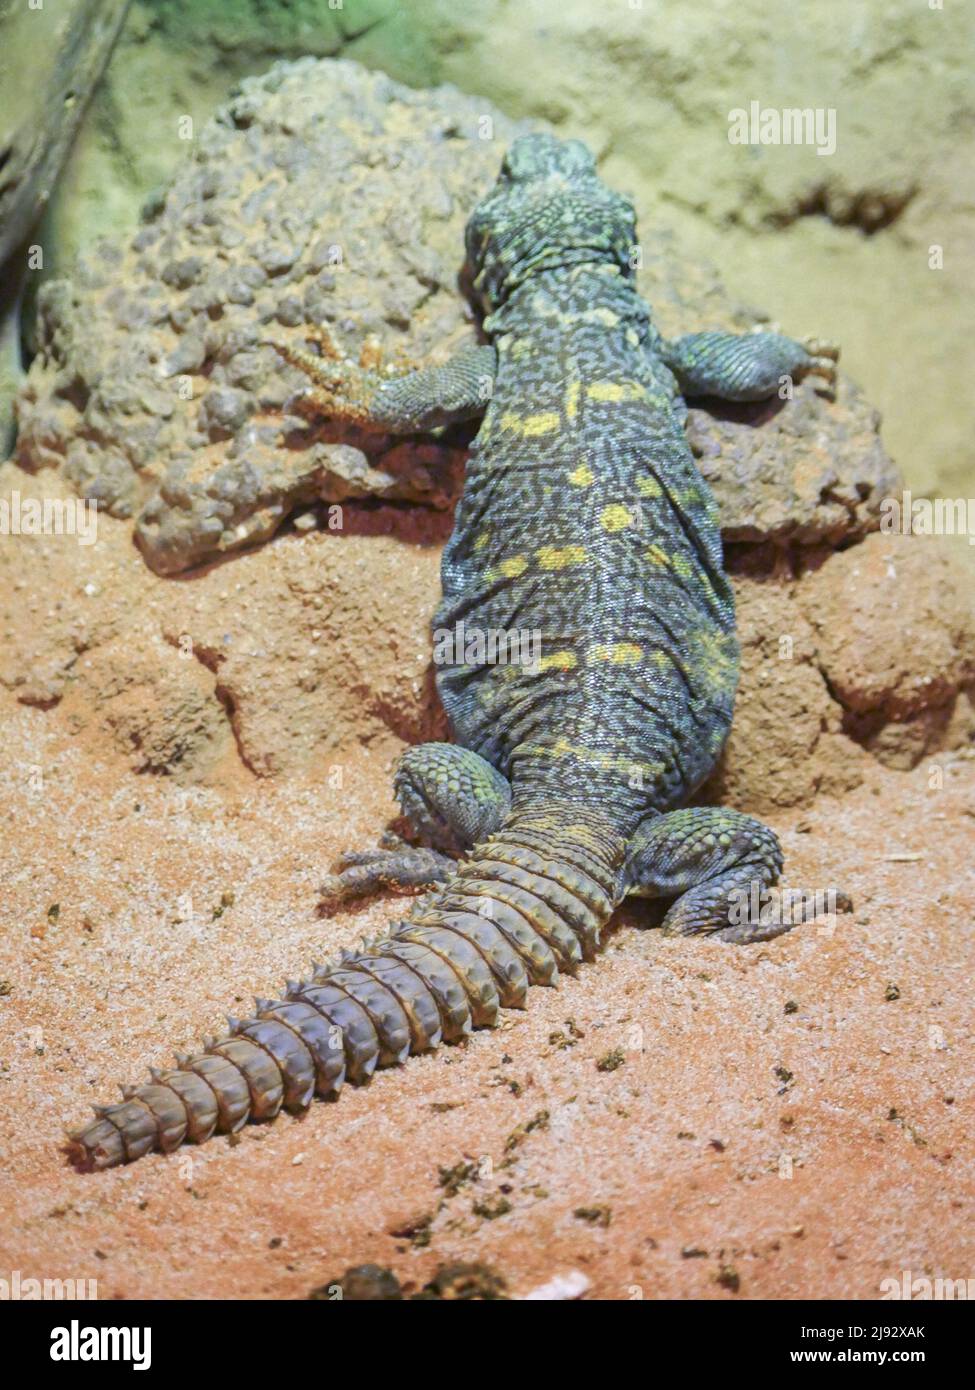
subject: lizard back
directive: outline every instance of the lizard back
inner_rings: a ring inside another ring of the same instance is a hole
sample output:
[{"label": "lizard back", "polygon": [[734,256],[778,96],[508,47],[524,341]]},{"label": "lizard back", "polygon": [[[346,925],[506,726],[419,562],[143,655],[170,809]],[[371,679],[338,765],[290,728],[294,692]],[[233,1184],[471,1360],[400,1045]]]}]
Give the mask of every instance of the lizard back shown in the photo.
[{"label": "lizard back", "polygon": [[712,769],[730,725],[738,667],[733,598],[722,564],[716,506],[684,439],[682,404],[673,378],[658,352],[649,309],[636,292],[631,264],[635,230],[632,206],[600,182],[585,146],[538,137],[513,147],[496,186],[469,220],[468,249],[487,308],[498,359],[493,395],[471,452],[463,496],[442,564],[443,599],[434,623],[439,632],[461,634],[451,660],[438,667],[438,688],[459,742],[481,754],[512,779],[516,800],[571,799],[615,807],[623,834],[649,809],[665,810],[684,800]]}]

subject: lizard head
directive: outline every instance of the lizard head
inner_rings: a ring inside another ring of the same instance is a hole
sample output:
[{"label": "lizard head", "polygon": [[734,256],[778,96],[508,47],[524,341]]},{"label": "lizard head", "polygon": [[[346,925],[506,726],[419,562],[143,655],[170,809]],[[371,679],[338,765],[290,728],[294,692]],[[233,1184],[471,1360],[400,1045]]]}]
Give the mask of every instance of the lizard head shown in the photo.
[{"label": "lizard head", "polygon": [[632,277],[631,253],[635,238],[635,213],[629,201],[612,191],[599,179],[592,155],[582,142],[534,133],[515,140],[505,156],[495,186],[476,207],[466,226],[466,246],[474,285],[488,311],[498,308],[516,287],[537,271],[587,262],[618,264],[623,274]]}]

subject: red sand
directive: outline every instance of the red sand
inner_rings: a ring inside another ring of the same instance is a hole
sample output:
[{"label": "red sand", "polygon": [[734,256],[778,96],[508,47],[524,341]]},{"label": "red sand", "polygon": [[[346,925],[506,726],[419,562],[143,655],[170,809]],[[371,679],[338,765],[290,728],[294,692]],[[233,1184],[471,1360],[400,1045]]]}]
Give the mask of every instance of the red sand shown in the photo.
[{"label": "red sand", "polygon": [[[0,692],[5,741],[0,952],[0,1147],[5,1177],[0,1215],[0,1275],[97,1279],[99,1297],[299,1297],[352,1264],[375,1260],[418,1287],[442,1264],[463,1258],[493,1265],[516,1295],[576,1269],[588,1278],[590,1298],[872,1298],[887,1275],[970,1276],[974,1269],[971,980],[975,931],[975,762],[944,755],[944,790],[932,789],[931,763],[901,774],[874,765],[858,791],[773,818],[785,846],[790,884],[848,889],[856,911],[751,948],[661,937],[641,904],[622,909],[603,958],[462,1047],[440,1049],[306,1114],[99,1175],[75,1174],[58,1153],[62,1126],[83,1121],[87,1105],[185,1048],[326,953],[394,919],[395,897],[325,918],[316,913],[316,883],[339,849],[373,842],[389,813],[388,750],[342,755],[345,790],[310,784],[257,782],[237,763],[214,786],[179,788],[170,778],[135,775],[94,741],[67,737],[58,714],[19,705]],[[449,1197],[438,1173],[469,1160],[480,1174]],[[431,1216],[428,1242],[398,1234]],[[619,1048],[623,1064],[602,1071],[597,1063]],[[546,1112],[548,1118],[512,1141],[514,1131]],[[31,767],[43,768],[43,788],[32,788]]]}]

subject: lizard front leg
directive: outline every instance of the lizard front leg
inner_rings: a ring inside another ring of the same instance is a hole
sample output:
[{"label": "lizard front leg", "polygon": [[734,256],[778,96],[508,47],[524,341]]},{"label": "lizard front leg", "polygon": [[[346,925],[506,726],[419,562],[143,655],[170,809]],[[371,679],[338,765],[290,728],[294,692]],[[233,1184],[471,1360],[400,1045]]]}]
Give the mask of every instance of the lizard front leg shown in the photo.
[{"label": "lizard front leg", "polygon": [[765,399],[778,392],[784,379],[799,381],[806,375],[817,374],[824,378],[830,390],[834,389],[839,348],[831,343],[810,338],[801,343],[778,333],[764,331],[745,334],[721,332],[700,332],[661,342],[660,350],[666,364],[674,374],[684,397],[711,396],[734,402],[747,402]]},{"label": "lizard front leg", "polygon": [[303,410],[343,422],[392,433],[412,434],[475,417],[484,411],[492,395],[497,361],[495,349],[489,345],[464,349],[444,364],[388,374],[379,369],[371,352],[355,363],[343,353],[327,329],[319,329],[305,335],[323,347],[320,357],[281,339],[261,340],[310,377],[311,384],[298,403]]},{"label": "lizard front leg", "polygon": [[387,887],[415,887],[445,881],[455,872],[456,862],[449,852],[462,852],[483,841],[500,828],[511,806],[511,789],[506,779],[488,762],[472,751],[453,744],[429,743],[408,749],[401,759],[394,778],[394,789],[402,812],[414,832],[433,847],[402,846],[345,854],[340,858],[341,870],[322,885],[323,895],[329,899],[349,899]]}]

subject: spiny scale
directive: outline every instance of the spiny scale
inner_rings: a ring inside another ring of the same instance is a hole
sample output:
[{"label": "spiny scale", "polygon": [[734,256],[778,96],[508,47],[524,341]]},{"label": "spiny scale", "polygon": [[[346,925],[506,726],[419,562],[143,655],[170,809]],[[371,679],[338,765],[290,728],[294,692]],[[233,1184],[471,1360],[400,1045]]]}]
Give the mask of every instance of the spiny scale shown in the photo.
[{"label": "spiny scale", "polygon": [[[441,892],[425,896],[392,932],[315,969],[307,981],[288,981],[283,1000],[255,999],[255,1017],[243,1020],[228,1016],[228,1036],[207,1041],[197,1056],[177,1054],[175,1069],[150,1069],[150,1081],[138,1087],[124,1087],[122,1103],[95,1108],[96,1121],[69,1136],[69,1153],[80,1168],[93,1171],[132,1161],[154,1150],[169,1152],[186,1142],[204,1142],[214,1134],[235,1132],[250,1120],[272,1119],[283,1109],[298,1113],[316,1096],[334,1098],[346,1080],[361,1085],[377,1067],[396,1064],[417,1053],[465,1038],[474,1027],[495,1026],[501,1007],[523,1007],[529,984],[556,985],[560,972],[590,954],[614,905],[613,872],[608,868],[602,885],[587,876],[584,894],[531,869],[518,867],[516,883],[505,879],[513,864],[542,863],[543,857],[520,846],[516,837],[474,854]],[[558,857],[563,863],[572,845],[561,844]]]}]

